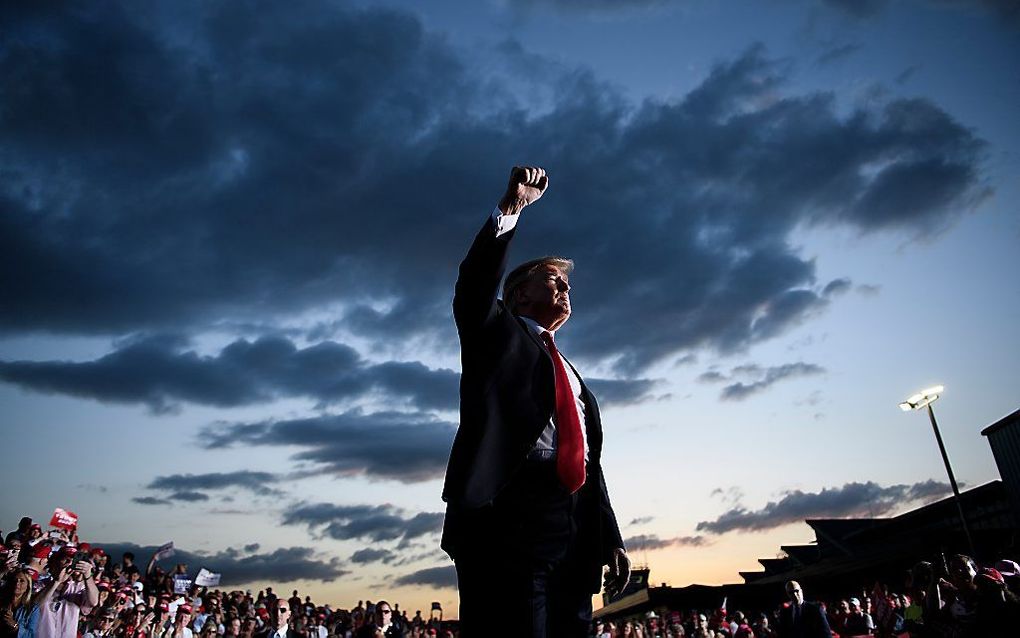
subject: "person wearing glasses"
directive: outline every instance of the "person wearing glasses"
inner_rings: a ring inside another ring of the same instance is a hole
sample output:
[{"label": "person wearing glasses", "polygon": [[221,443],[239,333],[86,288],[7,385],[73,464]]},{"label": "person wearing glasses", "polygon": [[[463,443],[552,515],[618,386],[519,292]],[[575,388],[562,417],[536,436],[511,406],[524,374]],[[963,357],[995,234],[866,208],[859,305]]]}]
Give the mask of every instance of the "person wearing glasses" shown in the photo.
[{"label": "person wearing glasses", "polygon": [[384,601],[378,601],[375,606],[374,616],[371,620],[360,628],[356,634],[356,638],[404,638],[405,634],[388,602]]},{"label": "person wearing glasses", "polygon": [[300,638],[299,634],[290,628],[291,610],[288,601],[281,599],[275,599],[270,607],[272,611],[270,615],[271,622],[267,628],[256,634],[256,638]]}]

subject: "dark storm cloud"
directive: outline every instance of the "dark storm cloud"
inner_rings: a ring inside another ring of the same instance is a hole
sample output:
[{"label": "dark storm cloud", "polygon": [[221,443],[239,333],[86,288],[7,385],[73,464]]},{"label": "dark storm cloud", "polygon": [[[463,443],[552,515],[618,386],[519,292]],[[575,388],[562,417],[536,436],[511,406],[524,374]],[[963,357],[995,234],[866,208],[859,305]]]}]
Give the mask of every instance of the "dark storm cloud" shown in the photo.
[{"label": "dark storm cloud", "polygon": [[341,476],[364,475],[370,478],[414,482],[440,478],[443,474],[456,429],[455,425],[426,414],[387,412],[365,414],[359,411],[351,411],[341,414],[272,422],[217,424],[205,427],[198,438],[200,444],[210,449],[238,446],[265,446],[298,447],[303,449],[290,457],[295,460],[314,462],[314,472]]},{"label": "dark storm cloud", "polygon": [[[207,500],[208,496],[198,490],[222,490],[236,487],[250,491],[258,495],[266,496],[281,493],[266,485],[279,481],[280,477],[266,472],[248,471],[243,470],[229,473],[179,474],[156,477],[147,485],[147,489],[177,492],[177,494],[168,497],[176,500]],[[203,498],[181,499],[179,494],[196,494]]]},{"label": "dark storm cloud", "polygon": [[[259,554],[230,548],[214,553],[191,551],[176,547],[174,556],[164,561],[169,564],[186,563],[191,573],[196,573],[201,566],[222,575],[221,586],[290,582],[300,580],[311,580],[323,582],[333,582],[350,572],[341,568],[340,560],[336,558],[323,559],[317,558],[315,550],[307,547],[290,547]],[[92,545],[103,548],[110,556],[118,556],[127,551],[133,552],[143,565],[156,551],[158,546],[141,546],[130,543],[105,543],[89,540]]]},{"label": "dark storm cloud", "polygon": [[817,375],[825,372],[825,368],[815,364],[799,362],[770,367],[755,371],[759,378],[749,383],[738,382],[725,386],[721,393],[720,398],[724,400],[743,400],[750,396],[764,391],[779,381],[790,378]]},{"label": "dark storm cloud", "polygon": [[707,544],[706,539],[700,535],[694,536],[686,536],[670,538],[661,538],[656,535],[650,535],[642,534],[627,538],[624,542],[624,544],[629,552],[638,551],[645,551],[661,549],[668,547],[685,546],[699,547]]},{"label": "dark storm cloud", "polygon": [[349,559],[352,564],[368,564],[378,562],[388,564],[394,561],[398,557],[395,553],[387,549],[381,549],[365,548],[354,552]]},{"label": "dark storm cloud", "polygon": [[798,490],[787,492],[777,501],[771,501],[759,510],[751,510],[738,506],[724,513],[714,520],[699,522],[696,527],[697,531],[718,534],[734,531],[763,531],[812,518],[839,518],[861,516],[882,516],[913,502],[933,500],[946,495],[949,490],[949,485],[931,480],[910,485],[900,484],[883,487],[873,482],[859,483],[848,483],[840,487],[824,488],[818,492],[805,492]]},{"label": "dark storm cloud", "polygon": [[[448,369],[431,369],[418,362],[398,362],[370,363],[345,344],[327,341],[301,349],[286,337],[268,336],[252,341],[238,340],[226,346],[216,356],[203,356],[185,348],[181,340],[160,336],[133,341],[98,359],[86,362],[38,361],[0,362],[0,379],[35,391],[65,394],[107,402],[144,403],[156,412],[166,411],[180,401],[228,408],[285,397],[306,396],[325,403],[362,398],[372,393],[406,399],[423,409],[452,409],[456,407],[459,375]],[[642,394],[640,381],[621,382],[617,394],[626,401]]]},{"label": "dark storm cloud", "polygon": [[[1020,4],[1015,0],[913,0],[919,4],[925,3],[934,8],[963,10],[968,11],[976,9],[987,11],[999,19],[1006,25],[1016,28],[1020,27]],[[822,0],[824,4],[828,5],[856,18],[866,18],[876,15],[891,4],[891,0]]]},{"label": "dark storm cloud", "polygon": [[439,567],[425,568],[399,577],[395,579],[394,584],[398,586],[417,585],[422,585],[440,588],[457,588],[457,578],[455,566],[441,566]]},{"label": "dark storm cloud", "polygon": [[388,504],[378,505],[337,505],[325,503],[297,505],[284,512],[282,521],[283,525],[304,525],[323,536],[339,540],[368,539],[379,542],[398,540],[405,542],[430,534],[439,533],[445,516],[441,513],[422,512],[411,515],[401,509]]},{"label": "dark storm cloud", "polygon": [[[270,324],[309,310],[335,308],[336,324],[387,344],[412,336],[453,344],[449,304],[458,261],[499,193],[511,162],[532,161],[548,168],[553,184],[538,213],[522,220],[512,259],[559,252],[575,258],[575,316],[564,332],[564,352],[577,357],[616,363],[621,375],[631,378],[651,363],[704,347],[729,352],[775,336],[827,306],[815,285],[815,265],[794,247],[789,235],[802,225],[845,226],[863,233],[929,234],[949,226],[983,196],[984,143],[936,105],[919,99],[872,103],[844,115],[829,93],[796,94],[785,89],[793,67],[769,59],[761,46],[716,66],[701,84],[680,100],[631,103],[588,71],[555,65],[543,76],[525,78],[548,104],[537,114],[528,98],[501,88],[523,83],[507,56],[507,68],[474,72],[471,52],[455,50],[409,14],[302,2],[284,7],[181,2],[165,17],[159,6],[63,4],[58,8],[5,7],[0,66],[7,87],[0,124],[6,151],[0,161],[0,289],[0,330],[116,334],[252,322]],[[394,370],[392,384],[417,371]],[[512,55],[494,45],[492,55]]]},{"label": "dark storm cloud", "polygon": [[[352,347],[328,340],[302,349],[285,337],[264,336],[254,341],[236,340],[214,356],[202,356],[186,348],[181,340],[159,335],[131,341],[97,360],[82,362],[46,361],[0,361],[0,380],[40,392],[59,393],[106,402],[144,403],[155,413],[171,411],[180,401],[228,408],[286,397],[306,396],[326,403],[353,400],[376,394],[396,399],[405,399],[419,409],[453,409],[457,407],[459,374],[449,369],[431,369],[421,363],[390,361],[373,364],[363,359]],[[627,404],[644,399],[656,382],[646,379],[595,379],[586,381],[606,403]]]}]

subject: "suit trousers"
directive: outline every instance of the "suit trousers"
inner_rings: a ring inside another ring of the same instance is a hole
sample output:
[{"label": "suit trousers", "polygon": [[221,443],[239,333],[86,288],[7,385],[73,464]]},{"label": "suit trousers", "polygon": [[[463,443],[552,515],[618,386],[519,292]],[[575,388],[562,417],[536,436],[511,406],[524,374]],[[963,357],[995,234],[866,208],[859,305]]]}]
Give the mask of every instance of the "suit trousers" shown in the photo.
[{"label": "suit trousers", "polygon": [[470,512],[471,540],[457,553],[456,564],[460,594],[461,634],[463,638],[514,636],[564,638],[589,636],[592,612],[591,593],[585,585],[584,575],[590,570],[591,552],[584,551],[587,532],[578,526],[585,508],[594,506],[586,486],[571,496],[560,484],[554,460],[536,461],[528,460],[490,506]]}]

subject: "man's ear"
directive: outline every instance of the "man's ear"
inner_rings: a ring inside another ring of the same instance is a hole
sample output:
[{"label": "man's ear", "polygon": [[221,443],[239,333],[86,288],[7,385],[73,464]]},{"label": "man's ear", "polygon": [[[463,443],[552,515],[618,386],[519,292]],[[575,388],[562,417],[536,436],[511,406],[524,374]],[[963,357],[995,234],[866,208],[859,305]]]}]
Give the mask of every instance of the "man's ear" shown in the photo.
[{"label": "man's ear", "polygon": [[525,291],[525,283],[517,287],[514,293],[515,303],[515,307],[519,308],[524,305],[530,302],[530,298]]}]

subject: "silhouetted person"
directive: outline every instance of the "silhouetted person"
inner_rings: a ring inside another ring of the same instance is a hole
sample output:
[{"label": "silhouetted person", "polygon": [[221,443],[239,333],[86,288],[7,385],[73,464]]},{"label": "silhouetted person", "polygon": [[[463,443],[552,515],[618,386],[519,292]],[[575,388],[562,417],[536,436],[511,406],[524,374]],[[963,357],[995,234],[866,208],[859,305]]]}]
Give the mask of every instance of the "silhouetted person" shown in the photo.
[{"label": "silhouetted person", "polygon": [[825,614],[817,604],[805,601],[803,591],[798,581],[788,581],[786,585],[786,592],[790,601],[790,605],[781,610],[779,622],[779,637],[784,638],[831,638],[831,632]]},{"label": "silhouetted person", "polygon": [[[460,267],[454,302],[454,314],[460,338],[462,357],[460,423],[449,461],[443,495],[447,507],[442,546],[456,562],[460,596],[460,617],[462,638],[481,638],[502,635],[565,638],[590,635],[591,596],[599,590],[603,564],[611,566],[606,590],[621,591],[628,581],[630,564],[609,499],[600,463],[603,436],[598,405],[576,370],[560,352],[554,336],[571,315],[569,276],[573,263],[561,257],[545,257],[520,265],[507,276],[501,301],[497,296],[520,212],[543,195],[549,181],[541,168],[514,167],[507,190],[497,209],[487,218]],[[490,609],[502,609],[502,618],[493,619]]]}]

